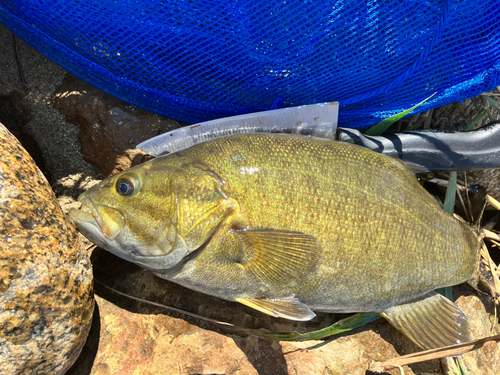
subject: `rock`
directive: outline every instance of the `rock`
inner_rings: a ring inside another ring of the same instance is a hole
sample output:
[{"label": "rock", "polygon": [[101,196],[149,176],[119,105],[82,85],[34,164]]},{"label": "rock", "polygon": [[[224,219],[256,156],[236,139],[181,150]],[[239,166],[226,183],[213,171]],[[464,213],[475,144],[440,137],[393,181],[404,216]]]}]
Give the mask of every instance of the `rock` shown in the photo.
[{"label": "rock", "polygon": [[[94,177],[95,173],[94,168],[83,160],[83,156],[79,151],[81,147],[78,142],[78,128],[64,120],[64,116],[50,105],[55,88],[61,84],[66,71],[30,46],[19,38],[13,38],[13,33],[0,24],[0,43],[2,52],[0,56],[0,121],[20,142],[35,161],[52,185],[59,179],[70,174],[83,173]],[[22,70],[26,86],[20,78],[20,67]],[[16,48],[12,39],[16,40]]]},{"label": "rock", "polygon": [[21,93],[17,92],[12,92],[7,95],[0,95],[0,121],[18,140],[34,160],[39,168],[46,177],[50,180],[50,173],[45,165],[41,150],[39,145],[35,138],[26,125],[31,121],[32,111]]},{"label": "rock", "polygon": [[[456,303],[469,318],[472,336],[473,339],[478,339],[500,334],[500,327],[498,322],[494,323],[495,311],[494,304],[489,296],[479,296],[472,294],[470,288],[462,287],[457,287],[461,289],[463,295],[459,297]],[[495,375],[500,374],[500,343],[493,343],[477,350],[464,354],[461,358],[469,374]],[[451,372],[454,365],[451,358],[444,359],[444,366],[446,370]]]},{"label": "rock", "polygon": [[85,160],[94,166],[102,178],[129,168],[133,163],[141,160],[142,154],[132,151],[138,143],[153,137],[160,133],[179,127],[177,122],[146,111],[124,102],[91,86],[73,76],[68,74],[64,80],[63,84],[59,86],[52,100],[52,105],[63,114],[68,122],[75,124],[80,128],[79,138]]},{"label": "rock", "polygon": [[[320,341],[302,342],[288,342],[282,343],[282,348],[286,358],[288,374],[293,375],[320,374],[336,374],[365,375],[369,364],[373,360],[380,360],[383,358],[390,358],[398,356],[398,354],[392,345],[384,341],[378,334],[371,330],[367,330],[353,335],[341,337],[324,343]],[[405,366],[405,374],[414,374],[414,372]]]},{"label": "rock", "polygon": [[0,373],[9,375],[22,374],[63,374],[77,358],[85,342],[90,326],[94,303],[92,292],[92,272],[88,254],[81,249],[76,230],[73,224],[62,212],[53,193],[46,180],[29,155],[7,129],[0,124],[0,364]]}]

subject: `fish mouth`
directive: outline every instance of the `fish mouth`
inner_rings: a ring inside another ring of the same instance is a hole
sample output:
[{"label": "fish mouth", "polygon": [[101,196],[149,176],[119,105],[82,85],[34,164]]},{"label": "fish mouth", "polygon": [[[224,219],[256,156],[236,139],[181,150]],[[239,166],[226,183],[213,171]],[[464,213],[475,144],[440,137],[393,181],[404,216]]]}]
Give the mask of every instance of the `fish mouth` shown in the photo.
[{"label": "fish mouth", "polygon": [[72,208],[68,214],[70,217],[76,224],[79,230],[85,235],[89,234],[91,239],[95,238],[97,230],[99,232],[99,236],[104,236],[108,240],[114,240],[122,231],[125,225],[125,221],[121,212],[114,208],[103,205],[97,205],[92,202],[92,200],[85,196],[81,196],[77,199],[82,203],[82,210],[73,209]]},{"label": "fish mouth", "polygon": [[85,202],[83,198],[78,199],[82,204],[82,209],[77,209],[73,208],[69,210],[68,216],[74,221],[78,228],[82,227],[89,228],[89,226],[96,227],[94,228],[100,230],[100,226],[96,218],[97,217],[101,218],[97,211],[93,206],[91,202]]}]

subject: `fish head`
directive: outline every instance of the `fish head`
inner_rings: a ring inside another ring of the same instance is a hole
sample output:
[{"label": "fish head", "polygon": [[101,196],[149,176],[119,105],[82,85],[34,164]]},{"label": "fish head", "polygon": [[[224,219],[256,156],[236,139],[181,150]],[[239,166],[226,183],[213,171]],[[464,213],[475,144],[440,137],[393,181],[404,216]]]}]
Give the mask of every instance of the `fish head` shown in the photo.
[{"label": "fish head", "polygon": [[81,210],[72,209],[69,214],[76,224],[79,231],[100,247],[124,259],[156,272],[172,268],[179,264],[187,255],[199,248],[207,241],[220,223],[230,212],[234,211],[234,204],[222,190],[220,179],[207,169],[194,166],[173,166],[155,159],[108,178],[81,194],[78,199],[84,205]]}]

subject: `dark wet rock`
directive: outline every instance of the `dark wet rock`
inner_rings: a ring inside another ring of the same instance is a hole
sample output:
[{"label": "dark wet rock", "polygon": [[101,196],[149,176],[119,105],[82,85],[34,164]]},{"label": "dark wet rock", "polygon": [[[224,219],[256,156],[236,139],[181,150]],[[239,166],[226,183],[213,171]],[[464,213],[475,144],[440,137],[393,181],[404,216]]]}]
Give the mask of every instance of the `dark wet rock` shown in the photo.
[{"label": "dark wet rock", "polygon": [[500,201],[500,169],[488,169],[486,170],[473,171],[468,174],[468,182],[470,181],[471,184],[475,184],[483,186],[488,194]]},{"label": "dark wet rock", "polygon": [[29,155],[7,129],[0,123],[0,374],[63,374],[78,357],[88,334],[94,303],[92,292],[92,274],[90,261],[86,252],[82,250],[74,225],[62,212],[53,193],[46,180]]},{"label": "dark wet rock", "polygon": [[153,137],[161,133],[179,127],[178,123],[126,103],[91,86],[73,76],[68,74],[64,80],[63,84],[58,87],[52,101],[53,106],[63,114],[68,122],[75,124],[80,128],[79,138],[85,160],[94,166],[102,178],[128,168],[134,163],[137,163],[142,156],[132,151],[138,143]]},{"label": "dark wet rock", "polygon": [[45,164],[39,144],[27,125],[31,119],[32,112],[21,93],[15,91],[5,95],[0,95],[0,121],[19,141],[28,152],[44,175],[50,180],[50,173]]}]

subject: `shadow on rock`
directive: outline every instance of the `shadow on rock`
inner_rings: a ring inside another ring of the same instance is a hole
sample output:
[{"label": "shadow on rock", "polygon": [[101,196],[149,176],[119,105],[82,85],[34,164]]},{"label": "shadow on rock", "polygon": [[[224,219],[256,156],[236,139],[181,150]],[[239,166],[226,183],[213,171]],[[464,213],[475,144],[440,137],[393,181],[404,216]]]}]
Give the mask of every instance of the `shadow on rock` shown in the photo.
[{"label": "shadow on rock", "polygon": [[70,197],[76,200],[80,194],[87,190],[92,184],[96,183],[94,177],[92,176],[81,173],[82,174],[71,175],[64,178],[60,179],[53,184],[52,188],[57,197],[64,197],[62,196]]},{"label": "shadow on rock", "polygon": [[[180,309],[217,320],[252,329],[263,329],[275,332],[310,332],[329,326],[347,315],[320,313],[310,322],[295,322],[271,317],[237,303],[223,300],[193,291],[158,277],[97,247],[91,257],[94,270],[96,299],[100,305],[102,317],[101,335],[97,341],[101,346],[94,363],[93,374],[115,373],[182,374],[213,373],[240,373],[261,375],[274,374],[295,374],[350,373],[358,375],[372,375],[366,370],[372,361],[383,361],[419,350],[409,340],[382,319],[373,322],[355,330],[334,336],[324,341],[289,342],[268,340],[249,335],[236,328],[221,326],[165,308],[137,301],[110,290],[106,286],[131,296]],[[439,360],[434,360],[405,367],[405,374],[442,373],[443,369]],[[465,302],[472,290],[463,291],[460,286],[457,292]],[[474,297],[473,302],[482,306],[481,301]],[[485,353],[484,358],[493,358],[493,354]],[[490,311],[492,306],[486,302],[486,309]],[[74,372],[69,375],[87,374],[81,372]],[[474,319],[472,308],[469,319]],[[399,373],[391,370],[389,374]]]},{"label": "shadow on rock", "polygon": [[244,352],[248,360],[253,366],[259,375],[288,375],[287,363],[283,353],[281,345],[276,341],[261,339],[254,337],[249,337],[247,338],[234,338],[234,341],[239,348]]},{"label": "shadow on rock", "polygon": [[98,304],[95,304],[91,328],[85,344],[80,355],[72,367],[70,367],[66,373],[66,375],[88,375],[91,373],[95,358],[98,351],[100,336],[101,325],[100,320],[99,308]]},{"label": "shadow on rock", "polygon": [[[138,298],[170,306],[221,321],[228,322],[236,326],[255,329],[262,328],[272,331],[283,332],[295,331],[306,332],[320,329],[332,324],[339,315],[333,314],[320,314],[310,322],[296,322],[270,317],[240,304],[223,300],[196,292],[157,277],[151,273],[98,248],[96,248],[91,257],[94,269],[96,295],[120,309],[123,313],[118,313],[116,321],[123,325],[132,324],[130,330],[139,330],[143,335],[144,329],[136,327],[142,325],[136,321],[137,315],[142,315],[144,320],[155,319],[162,327],[156,326],[156,330],[167,330],[169,345],[175,345],[175,340],[189,336],[191,341],[196,340],[203,342],[204,348],[208,346],[227,348],[228,339],[233,342],[230,354],[237,358],[238,352],[246,358],[244,362],[260,375],[275,374],[288,374],[287,364],[280,342],[249,336],[236,328],[224,327],[170,310],[134,300],[116,293],[108,288],[109,287]],[[184,359],[180,363],[189,363],[185,370],[189,374],[196,367],[195,373],[201,371],[201,365],[192,360]],[[210,357],[208,362],[215,363],[221,359]],[[222,359],[231,363],[230,356]],[[193,357],[198,355],[191,352]]]},{"label": "shadow on rock", "polygon": [[21,93],[13,91],[8,95],[0,95],[0,123],[4,124],[9,130],[19,141],[32,157],[39,168],[50,182],[51,177],[50,173],[45,164],[40,146],[34,136],[26,125],[28,124],[32,116],[32,111]]},{"label": "shadow on rock", "polygon": [[272,331],[285,332],[291,331],[306,332],[323,328],[332,324],[335,320],[336,314],[320,314],[309,322],[298,322],[274,318],[235,302],[227,301],[191,290],[158,277],[152,273],[126,261],[96,247],[91,257],[96,281],[95,288],[96,294],[123,309],[135,314],[165,314],[177,318],[181,318],[201,328],[214,330],[220,333],[238,333],[247,337],[247,334],[226,327],[216,326],[215,324],[197,319],[174,311],[140,302],[118,294],[107,288],[106,286],[135,297],[173,307],[221,321],[228,322],[236,326],[255,329],[264,328]]}]

